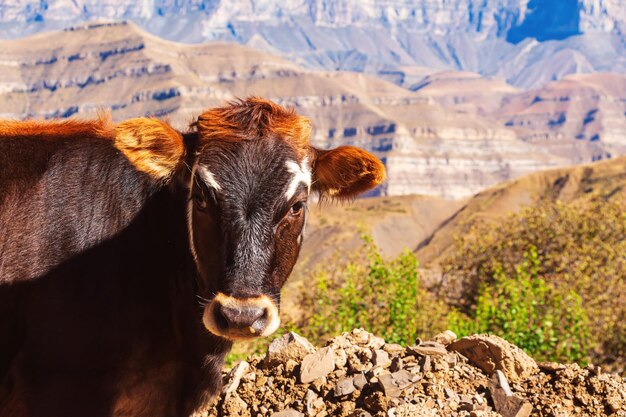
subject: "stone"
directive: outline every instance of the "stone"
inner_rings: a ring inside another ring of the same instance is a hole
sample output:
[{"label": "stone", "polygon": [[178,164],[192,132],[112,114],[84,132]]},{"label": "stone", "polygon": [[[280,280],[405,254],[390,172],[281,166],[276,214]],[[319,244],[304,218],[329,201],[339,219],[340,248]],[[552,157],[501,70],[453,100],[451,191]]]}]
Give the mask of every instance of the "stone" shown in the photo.
[{"label": "stone", "polygon": [[416,376],[405,370],[400,371],[384,375],[380,375],[378,378],[378,382],[381,387],[386,395],[392,397],[396,397],[400,395],[404,389],[409,387],[415,383],[414,379]]},{"label": "stone", "polygon": [[438,334],[433,337],[433,341],[437,342],[444,346],[447,346],[453,342],[457,339],[457,335],[453,332],[451,330],[447,330],[443,332]]},{"label": "stone", "polygon": [[233,367],[228,376],[227,382],[224,386],[222,390],[226,400],[237,390],[241,381],[242,377],[246,374],[250,367],[249,363],[245,361],[241,361]]},{"label": "stone", "polygon": [[390,409],[388,415],[389,417],[393,416],[394,417],[438,417],[438,413],[434,410],[428,408],[421,405],[415,404],[401,404],[394,409]]},{"label": "stone", "polygon": [[383,374],[387,374],[391,373],[389,370],[381,367],[374,367],[366,373],[367,378],[376,377]]},{"label": "stone", "polygon": [[461,354],[467,358],[475,366],[479,368],[489,375],[493,375],[496,370],[501,370],[509,381],[515,382],[523,380],[538,372],[539,368],[534,360],[519,348],[496,336],[490,335],[473,335],[461,339],[451,344],[448,348]]},{"label": "stone", "polygon": [[404,347],[398,344],[385,344],[382,348],[384,351],[392,355],[398,355],[404,352]]},{"label": "stone", "polygon": [[447,398],[458,403],[458,402],[462,401],[461,400],[459,396],[455,391],[450,388],[446,387],[444,387],[444,391],[446,395]]},{"label": "stone", "polygon": [[391,372],[395,372],[400,370],[403,369],[404,366],[403,361],[401,357],[396,357],[391,361],[390,370]]},{"label": "stone", "polygon": [[313,381],[312,380],[311,387],[315,392],[320,393],[321,393],[323,388],[326,384],[327,383],[327,379],[324,375],[324,377],[318,378]]},{"label": "stone", "polygon": [[391,361],[389,357],[389,354],[383,350],[377,349],[373,352],[372,358],[372,362],[374,366],[377,366],[385,368],[391,365]]},{"label": "stone", "polygon": [[567,369],[565,365],[552,362],[538,362],[537,364],[540,370],[547,373],[554,373]]},{"label": "stone", "polygon": [[372,417],[372,416],[369,412],[362,409],[355,409],[350,415],[350,417]]},{"label": "stone", "polygon": [[236,417],[251,417],[251,414],[248,408],[248,405],[236,394],[234,394],[229,397],[229,399],[223,402],[221,407],[222,411],[222,415],[226,415]]},{"label": "stone", "polygon": [[353,378],[344,378],[337,381],[334,390],[334,397],[340,397],[348,395],[352,393],[356,390],[355,386],[353,382]]},{"label": "stone", "polygon": [[364,374],[361,373],[357,374],[353,377],[353,385],[354,385],[356,389],[361,390],[366,386],[368,381],[367,380]]},{"label": "stone", "polygon": [[303,383],[309,383],[319,378],[324,377],[334,370],[335,366],[333,349],[330,347],[324,347],[304,357],[301,364],[300,371],[300,381]]},{"label": "stone", "polygon": [[319,398],[317,394],[311,390],[309,388],[305,397],[305,403],[306,411],[308,415],[314,415],[316,411],[315,401]]},{"label": "stone", "polygon": [[[619,377],[606,372],[596,375],[596,367],[575,365],[540,364],[542,371],[516,383],[508,380],[503,370],[495,369],[491,378],[464,355],[448,348],[446,356],[417,354],[407,347],[398,355],[389,353],[384,347],[380,349],[357,345],[350,332],[330,340],[324,349],[306,354],[316,357],[318,372],[324,356],[333,357],[334,369],[330,366],[311,382],[304,384],[300,382],[301,363],[315,362],[308,358],[297,363],[292,359],[268,368],[263,357],[255,355],[250,358],[248,370],[244,364],[237,364],[230,373],[224,375],[224,389],[214,407],[195,408],[193,417],[248,416],[270,417],[273,412],[292,411],[303,413],[308,417],[379,417],[400,416],[423,417],[433,415],[451,417],[527,417],[531,415],[574,416],[626,415],[626,384]],[[417,347],[440,350],[442,343],[434,341],[424,341]],[[350,370],[350,361],[369,367],[366,371],[354,372]],[[370,341],[368,333],[358,332],[360,342]],[[391,366],[381,367],[386,356],[391,359]],[[337,364],[344,357],[349,360],[343,366]],[[236,379],[243,373],[238,384]]]},{"label": "stone", "polygon": [[363,362],[361,359],[353,355],[348,357],[347,364],[349,371],[353,373],[361,372],[370,370],[372,368],[372,364],[368,361]]},{"label": "stone", "polygon": [[265,366],[277,366],[281,364],[286,364],[290,359],[298,363],[308,354],[315,352],[315,347],[306,339],[293,332],[289,332],[271,342],[268,348],[265,358]]},{"label": "stone", "polygon": [[372,334],[368,332],[363,329],[354,329],[352,332],[352,337],[356,344],[367,347],[375,349],[379,349],[383,347],[385,343],[383,339]]},{"label": "stone", "polygon": [[285,364],[285,371],[290,374],[290,373],[294,371],[294,370],[299,364],[299,363],[292,359],[289,359]]},{"label": "stone", "polygon": [[459,410],[464,411],[473,411],[474,407],[474,404],[470,401],[461,401],[459,404]]},{"label": "stone", "polygon": [[287,408],[287,409],[277,412],[271,414],[271,417],[305,417],[304,414],[290,408]]},{"label": "stone", "polygon": [[489,388],[494,404],[496,411],[504,417],[529,417],[532,412],[532,407],[530,403],[524,399],[514,395],[503,372],[497,369],[489,382]]},{"label": "stone", "polygon": [[337,408],[333,414],[339,417],[343,417],[348,416],[353,412],[356,407],[354,402],[350,401],[344,401],[340,403],[339,403]]},{"label": "stone", "polygon": [[611,397],[607,398],[606,402],[613,413],[618,413],[616,412],[621,411],[624,406],[624,402],[619,398],[616,396]]},{"label": "stone", "polygon": [[347,362],[347,355],[344,349],[334,349],[335,360],[335,364],[337,368],[341,368],[345,366]]},{"label": "stone", "polygon": [[409,348],[415,353],[422,355],[446,355],[448,352],[445,347],[445,346],[437,342],[428,341],[426,342],[422,342],[420,345]]}]

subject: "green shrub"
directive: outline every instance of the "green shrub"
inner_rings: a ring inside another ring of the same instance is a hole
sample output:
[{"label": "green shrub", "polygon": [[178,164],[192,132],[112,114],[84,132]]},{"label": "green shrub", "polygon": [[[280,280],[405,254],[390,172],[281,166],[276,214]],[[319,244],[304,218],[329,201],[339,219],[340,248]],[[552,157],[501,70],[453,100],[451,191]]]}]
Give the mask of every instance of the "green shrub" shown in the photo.
[{"label": "green shrub", "polygon": [[391,261],[385,260],[369,235],[362,234],[366,263],[351,262],[341,269],[329,268],[319,273],[314,277],[315,287],[312,293],[309,288],[303,295],[303,305],[311,314],[301,326],[305,335],[315,342],[331,336],[360,327],[380,336],[390,343],[413,343],[416,337],[430,336],[446,328],[447,307],[424,288],[418,270],[418,263],[414,254],[407,251]]},{"label": "green shrub", "polygon": [[522,263],[516,266],[514,275],[507,275],[502,268],[497,268],[493,282],[483,284],[479,290],[476,303],[472,308],[469,316],[460,312],[453,312],[450,316],[451,329],[461,336],[477,333],[491,333],[504,338],[531,354],[536,359],[585,363],[592,343],[588,326],[587,314],[583,307],[581,298],[576,292],[553,286],[539,275],[540,265],[536,248],[531,246]]},{"label": "green shrub", "polygon": [[[614,369],[623,369],[626,352],[626,249],[626,204],[622,201],[609,201],[593,196],[587,196],[573,202],[545,201],[535,207],[530,207],[496,222],[475,221],[467,226],[465,232],[458,237],[452,255],[442,262],[446,289],[461,286],[453,305],[469,317],[480,317],[476,309],[491,302],[485,299],[487,289],[501,288],[494,293],[501,299],[493,304],[503,303],[510,294],[503,292],[502,287],[515,286],[525,287],[523,279],[535,277],[535,285],[540,276],[549,298],[558,298],[550,303],[556,309],[560,302],[564,307],[572,309],[571,315],[576,317],[579,302],[587,318],[590,339],[595,341],[590,355],[594,362],[610,364],[615,362]],[[577,332],[571,322],[560,316],[552,327],[562,333],[559,337],[571,340],[566,332]],[[527,262],[529,250],[534,250],[533,270],[519,273],[519,266]],[[588,344],[577,353],[571,352],[571,358],[581,355],[592,345]],[[555,358],[566,353],[558,353],[560,348],[555,345]],[[581,335],[572,335],[575,341]]]}]

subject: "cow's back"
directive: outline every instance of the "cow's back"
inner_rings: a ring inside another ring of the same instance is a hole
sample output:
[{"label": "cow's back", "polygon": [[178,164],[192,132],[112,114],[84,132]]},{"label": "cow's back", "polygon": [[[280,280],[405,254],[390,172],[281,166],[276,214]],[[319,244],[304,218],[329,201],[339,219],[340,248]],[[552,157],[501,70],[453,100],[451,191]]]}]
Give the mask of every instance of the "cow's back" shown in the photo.
[{"label": "cow's back", "polygon": [[112,236],[128,224],[155,189],[149,178],[137,171],[114,145],[112,132],[104,128],[104,122],[86,122],[38,124],[32,122],[12,123],[7,130],[0,121],[0,231],[0,283],[34,279],[70,257]]}]

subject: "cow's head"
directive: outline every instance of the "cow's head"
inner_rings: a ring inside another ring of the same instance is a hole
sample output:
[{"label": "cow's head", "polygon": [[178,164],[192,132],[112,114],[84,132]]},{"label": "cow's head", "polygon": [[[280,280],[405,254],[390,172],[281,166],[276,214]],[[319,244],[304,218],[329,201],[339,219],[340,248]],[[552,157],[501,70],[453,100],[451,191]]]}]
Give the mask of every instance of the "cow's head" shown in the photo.
[{"label": "cow's head", "polygon": [[321,198],[349,199],[378,185],[384,179],[384,166],[376,157],[355,147],[345,146],[330,150],[319,150],[309,145],[311,127],[308,119],[266,100],[251,98],[207,111],[192,125],[194,130],[185,143],[186,160],[182,172],[186,172],[187,220],[190,250],[199,274],[200,296],[209,300],[203,314],[203,324],[213,334],[232,340],[269,335],[279,327],[280,290],[293,268],[301,247],[307,213],[307,202],[311,193],[317,192]]}]

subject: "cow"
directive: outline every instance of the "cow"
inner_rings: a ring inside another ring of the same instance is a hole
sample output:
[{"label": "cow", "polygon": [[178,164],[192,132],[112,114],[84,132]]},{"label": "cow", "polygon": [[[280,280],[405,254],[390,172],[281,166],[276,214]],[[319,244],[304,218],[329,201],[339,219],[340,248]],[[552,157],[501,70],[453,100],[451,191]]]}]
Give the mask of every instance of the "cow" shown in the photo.
[{"label": "cow", "polygon": [[114,125],[103,116],[91,121],[0,121],[0,416],[54,417],[149,416],[183,416],[204,414],[220,389],[223,362],[234,341],[271,335],[279,326],[280,290],[290,274],[302,245],[309,195],[316,192],[322,199],[347,200],[375,187],[385,178],[384,165],[372,154],[349,145],[323,151],[310,145],[310,120],[265,99],[251,97],[203,112],[184,134],[160,120],[149,118],[130,119]]}]

